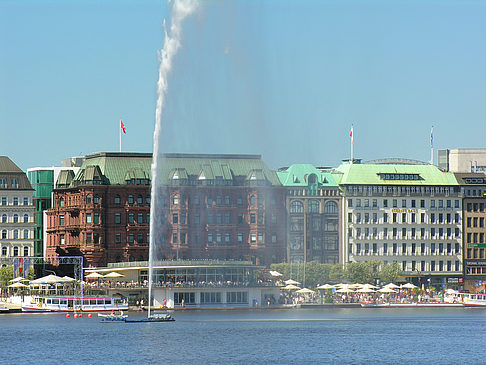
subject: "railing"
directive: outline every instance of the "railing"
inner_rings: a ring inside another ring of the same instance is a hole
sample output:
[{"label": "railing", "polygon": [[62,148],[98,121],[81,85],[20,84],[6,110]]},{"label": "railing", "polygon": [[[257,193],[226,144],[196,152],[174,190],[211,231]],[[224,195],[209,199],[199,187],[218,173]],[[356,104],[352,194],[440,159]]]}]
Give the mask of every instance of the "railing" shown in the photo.
[{"label": "railing", "polygon": [[[259,266],[253,265],[251,261],[225,260],[209,260],[182,260],[160,261],[154,261],[152,266],[206,266],[219,265],[223,266],[227,265],[254,266],[259,269]],[[108,268],[118,268],[141,267],[148,267],[148,261],[134,261],[132,262],[108,263]]]}]

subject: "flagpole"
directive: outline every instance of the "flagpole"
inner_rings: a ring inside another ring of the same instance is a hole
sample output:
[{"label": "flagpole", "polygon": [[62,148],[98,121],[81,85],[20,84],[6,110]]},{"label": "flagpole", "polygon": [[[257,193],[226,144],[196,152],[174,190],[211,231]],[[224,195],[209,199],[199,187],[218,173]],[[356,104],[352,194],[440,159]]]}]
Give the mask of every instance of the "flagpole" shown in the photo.
[{"label": "flagpole", "polygon": [[351,164],[353,163],[354,159],[353,153],[354,151],[353,152],[354,146],[354,127],[352,124],[350,136],[351,136],[351,161],[350,159]]},{"label": "flagpole", "polygon": [[430,164],[433,165],[433,125],[431,128],[430,140],[431,146],[431,151]]},{"label": "flagpole", "polygon": [[119,132],[119,138],[120,152],[122,152],[122,135],[121,130],[122,130],[121,126],[121,122],[120,121]]}]

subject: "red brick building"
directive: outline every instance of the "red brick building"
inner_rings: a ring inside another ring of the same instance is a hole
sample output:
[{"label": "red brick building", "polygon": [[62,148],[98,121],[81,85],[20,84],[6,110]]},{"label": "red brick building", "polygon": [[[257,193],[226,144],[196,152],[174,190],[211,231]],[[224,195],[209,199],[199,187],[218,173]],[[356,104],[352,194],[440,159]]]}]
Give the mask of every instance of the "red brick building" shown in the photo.
[{"label": "red brick building", "polygon": [[[267,265],[285,260],[286,239],[285,191],[280,183],[275,172],[269,169],[257,155],[209,155],[165,154],[158,173],[160,203],[156,206],[160,211],[155,213],[156,224],[154,237],[156,245],[155,259],[244,259]],[[103,266],[110,262],[147,260],[148,254],[150,211],[150,176],[151,154],[127,153],[99,153],[89,155],[75,178],[67,172],[59,176],[60,188],[54,191],[54,208],[47,212],[47,255],[82,255],[85,259],[85,266]]]}]

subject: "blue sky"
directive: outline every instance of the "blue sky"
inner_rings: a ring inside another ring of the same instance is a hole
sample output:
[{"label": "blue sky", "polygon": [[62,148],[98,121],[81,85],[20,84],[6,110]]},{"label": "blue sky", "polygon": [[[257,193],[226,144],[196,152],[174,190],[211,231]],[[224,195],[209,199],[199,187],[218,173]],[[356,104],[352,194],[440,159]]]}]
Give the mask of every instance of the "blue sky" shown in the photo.
[{"label": "blue sky", "polygon": [[[273,168],[296,163],[337,166],[342,158],[349,158],[349,129],[354,124],[355,156],[366,160],[389,157],[409,158],[428,161],[430,157],[429,133],[434,124],[434,148],[485,147],[486,95],[486,1],[276,1],[208,1],[184,23],[182,47],[175,59],[163,116],[162,150],[166,152],[210,153],[257,153]],[[8,155],[22,168],[56,165],[64,158],[101,151],[119,151],[119,120],[123,119],[128,132],[123,138],[123,151],[151,152],[152,148],[158,68],[157,52],[163,45],[162,20],[169,17],[169,6],[163,1],[110,1],[94,0],[44,1],[0,0],[0,155]]]}]

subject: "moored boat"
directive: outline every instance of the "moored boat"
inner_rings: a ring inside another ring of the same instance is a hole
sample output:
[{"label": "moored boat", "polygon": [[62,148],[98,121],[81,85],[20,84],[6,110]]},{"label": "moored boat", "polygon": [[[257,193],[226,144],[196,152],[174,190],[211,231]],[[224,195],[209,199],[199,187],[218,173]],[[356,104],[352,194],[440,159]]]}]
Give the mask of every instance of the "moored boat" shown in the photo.
[{"label": "moored boat", "polygon": [[455,295],[462,304],[466,307],[485,307],[486,309],[486,294],[482,293],[459,293]]},{"label": "moored boat", "polygon": [[102,322],[125,322],[128,316],[128,315],[123,314],[123,312],[121,312],[118,314],[113,313],[109,313],[111,314],[98,313],[98,317],[101,317]]},{"label": "moored boat", "polygon": [[63,296],[34,296],[29,298],[22,303],[22,312],[101,312],[124,311],[128,311],[128,303],[120,297],[99,297],[89,296],[85,297]]},{"label": "moored boat", "polygon": [[457,303],[435,302],[422,302],[418,303],[361,303],[362,308],[435,308],[439,307],[443,308],[456,307],[464,307],[463,303]]}]

